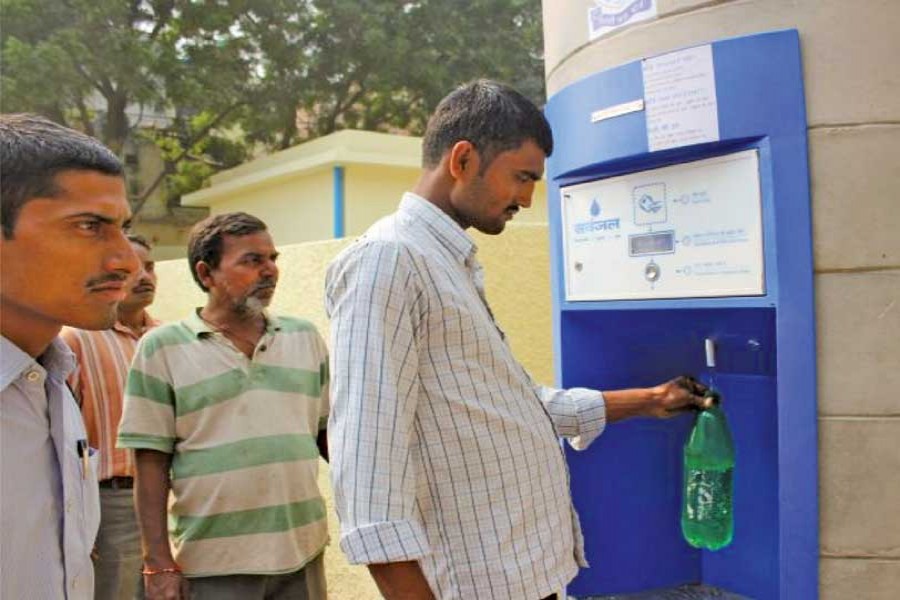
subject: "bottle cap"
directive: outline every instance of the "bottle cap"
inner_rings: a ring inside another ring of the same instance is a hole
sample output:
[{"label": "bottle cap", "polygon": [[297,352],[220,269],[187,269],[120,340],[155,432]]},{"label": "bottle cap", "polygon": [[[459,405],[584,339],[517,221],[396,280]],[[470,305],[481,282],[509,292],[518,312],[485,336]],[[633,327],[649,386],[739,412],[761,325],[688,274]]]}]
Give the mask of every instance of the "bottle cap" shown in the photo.
[{"label": "bottle cap", "polygon": [[717,389],[710,387],[704,394],[704,398],[712,398],[712,406],[720,406],[722,398],[721,393]]}]

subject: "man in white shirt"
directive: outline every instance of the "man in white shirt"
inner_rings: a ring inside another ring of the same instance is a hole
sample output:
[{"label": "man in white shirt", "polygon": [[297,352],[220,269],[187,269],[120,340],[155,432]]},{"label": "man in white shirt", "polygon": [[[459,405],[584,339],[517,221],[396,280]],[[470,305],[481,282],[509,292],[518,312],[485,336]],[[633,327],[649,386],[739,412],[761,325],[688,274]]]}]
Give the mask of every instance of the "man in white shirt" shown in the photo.
[{"label": "man in white shirt", "polygon": [[93,571],[90,557],[99,521],[98,486],[95,469],[97,457],[87,443],[80,413],[65,382],[75,365],[71,351],[58,336],[63,324],[85,329],[106,329],[115,322],[117,304],[125,297],[130,277],[139,264],[124,231],[131,217],[120,160],[94,139],[32,115],[0,115],[0,196],[2,200],[2,236],[0,240],[0,296],[2,363],[0,374],[0,566],[0,598],[43,598],[88,600],[93,598]]},{"label": "man in white shirt", "polygon": [[687,376],[649,388],[601,392],[587,389],[556,390],[537,385],[514,358],[486,300],[476,246],[465,229],[498,235],[521,208],[527,208],[553,144],[548,122],[531,102],[507,86],[478,80],[454,91],[440,103],[428,126],[423,143],[423,174],[411,193],[405,194],[397,212],[377,223],[331,263],[326,279],[326,305],[331,318],[332,408],[329,430],[336,509],[341,522],[341,546],[352,563],[367,565],[385,599],[463,599],[552,600],[585,563],[580,528],[569,494],[568,472],[557,436],[567,437],[574,448],[583,449],[611,422],[634,416],[665,417],[709,402],[703,386]]}]

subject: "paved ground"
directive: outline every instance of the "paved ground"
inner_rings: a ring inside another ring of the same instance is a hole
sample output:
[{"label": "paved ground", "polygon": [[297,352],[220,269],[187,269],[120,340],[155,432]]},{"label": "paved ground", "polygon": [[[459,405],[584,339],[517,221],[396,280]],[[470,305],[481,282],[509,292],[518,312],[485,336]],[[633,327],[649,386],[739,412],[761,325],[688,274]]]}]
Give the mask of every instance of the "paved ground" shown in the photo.
[{"label": "paved ground", "polygon": [[707,586],[690,585],[671,589],[635,594],[629,594],[606,596],[582,597],[570,597],[570,600],[753,600],[742,596]]}]

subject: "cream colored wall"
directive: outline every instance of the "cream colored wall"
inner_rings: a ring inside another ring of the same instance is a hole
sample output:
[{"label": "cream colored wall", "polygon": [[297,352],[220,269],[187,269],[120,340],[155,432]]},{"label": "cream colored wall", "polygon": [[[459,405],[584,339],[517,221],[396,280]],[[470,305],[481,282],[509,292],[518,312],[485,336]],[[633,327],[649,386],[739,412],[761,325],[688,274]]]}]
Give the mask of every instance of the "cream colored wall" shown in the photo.
[{"label": "cream colored wall", "polygon": [[[486,290],[489,302],[516,355],[536,380],[548,384],[553,382],[551,343],[551,310],[549,284],[548,232],[545,225],[511,225],[499,236],[474,235],[479,251],[478,256],[486,271]],[[323,305],[324,274],[328,263],[351,239],[342,239],[279,246],[281,274],[272,309],[276,312],[304,317],[312,321],[328,340],[328,324]],[[330,497],[327,468],[323,468],[319,481],[329,507],[329,524],[332,543],[326,555],[326,573],[329,589],[329,597],[342,600],[376,600],[380,597],[365,568],[349,565],[338,548],[339,530]],[[158,318],[166,322],[183,318],[194,307],[203,305],[205,297],[190,277],[186,259],[158,263],[157,268],[159,277],[157,299],[150,311]]]},{"label": "cream colored wall", "polygon": [[545,180],[539,180],[535,185],[531,207],[520,211],[515,217],[514,222],[520,224],[546,224],[548,220],[547,197],[547,188]]},{"label": "cream colored wall", "polygon": [[391,167],[354,164],[345,167],[345,232],[347,236],[359,236],[372,224],[380,218],[395,211],[403,193],[411,189],[419,177],[419,168]]},{"label": "cream colored wall", "polygon": [[[360,235],[373,223],[383,216],[394,212],[403,193],[410,190],[418,179],[421,170],[409,168],[393,168],[362,165],[349,165],[345,170],[346,217],[345,221],[346,235],[351,236]],[[519,211],[515,218],[515,222],[521,224],[547,223],[546,181],[542,180],[536,183],[531,209]]]},{"label": "cream colored wall", "polygon": [[538,382],[549,385],[554,383],[552,345],[549,245],[549,236],[546,224],[521,224],[511,223],[501,235],[491,236],[474,233],[473,237],[479,249],[477,257],[485,268],[487,297],[499,323],[506,333],[515,355]]},{"label": "cream colored wall", "polygon": [[588,43],[586,17],[591,0],[565,2],[543,1],[545,55],[548,91],[551,95],[578,79],[622,63],[713,40],[793,27],[800,31],[809,129],[810,169],[813,215],[819,381],[820,593],[823,600],[892,600],[900,596],[900,476],[900,368],[900,216],[897,199],[900,188],[900,80],[895,59],[900,56],[900,2],[885,0],[850,2],[843,0],[658,0],[659,18],[638,23]]},{"label": "cream colored wall", "polygon": [[[537,380],[549,384],[553,382],[550,309],[548,235],[546,226],[538,224],[511,224],[500,236],[473,235],[479,250],[478,256],[486,271],[486,289],[489,301],[517,356]],[[272,305],[272,311],[309,318],[327,337],[328,325],[324,312],[322,292],[327,264],[351,239],[340,239],[279,246],[281,274],[277,292]],[[202,305],[205,297],[190,277],[186,258],[158,263],[158,294],[151,311],[156,317],[165,321],[180,319],[193,307]]]},{"label": "cream colored wall", "polygon": [[297,243],[331,238],[333,234],[333,179],[331,169],[323,169],[300,176],[268,183],[217,201],[210,205],[211,214],[220,214],[235,211],[246,211],[258,217],[267,223],[274,240],[278,244]]}]

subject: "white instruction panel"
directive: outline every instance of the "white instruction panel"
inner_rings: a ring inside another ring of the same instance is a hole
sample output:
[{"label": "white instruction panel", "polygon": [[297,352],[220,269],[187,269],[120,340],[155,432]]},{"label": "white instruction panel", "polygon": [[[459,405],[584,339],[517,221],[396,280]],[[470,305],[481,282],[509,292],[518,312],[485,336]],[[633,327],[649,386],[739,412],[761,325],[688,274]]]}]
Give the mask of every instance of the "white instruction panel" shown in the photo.
[{"label": "white instruction panel", "polygon": [[760,185],[757,150],[750,150],[724,156],[634,173],[561,188],[566,301],[621,300],[761,295],[765,294]]}]

